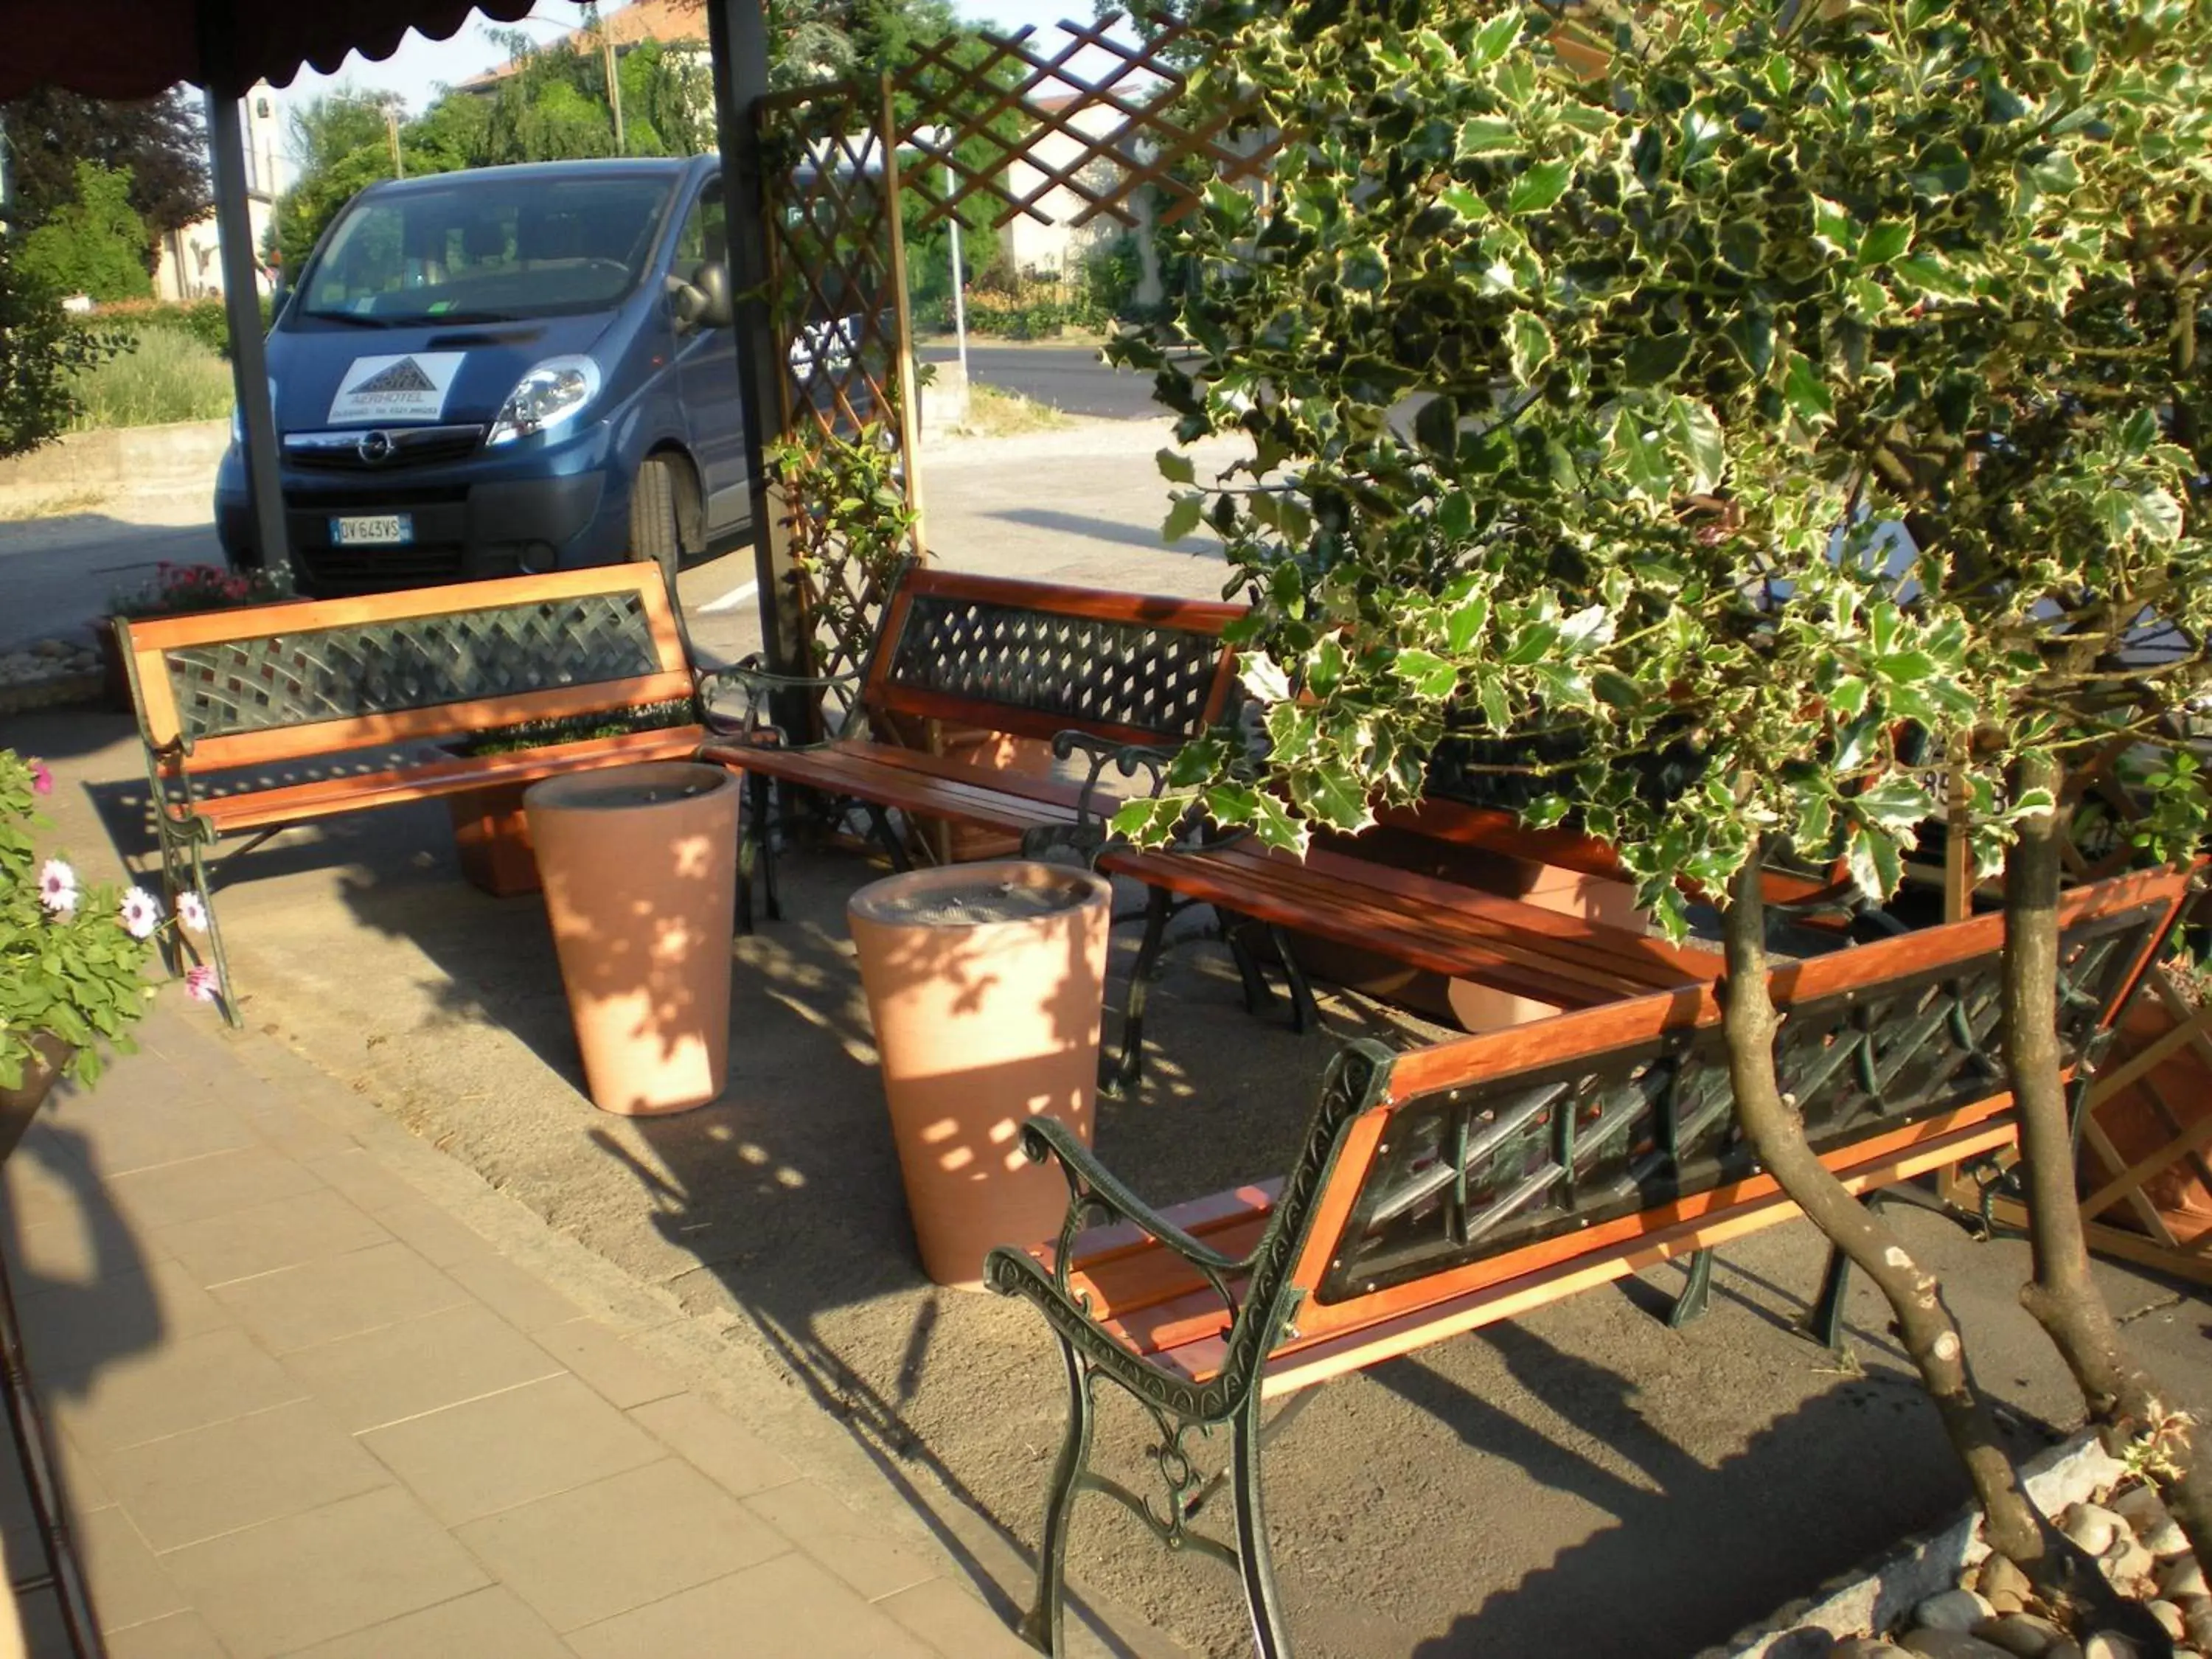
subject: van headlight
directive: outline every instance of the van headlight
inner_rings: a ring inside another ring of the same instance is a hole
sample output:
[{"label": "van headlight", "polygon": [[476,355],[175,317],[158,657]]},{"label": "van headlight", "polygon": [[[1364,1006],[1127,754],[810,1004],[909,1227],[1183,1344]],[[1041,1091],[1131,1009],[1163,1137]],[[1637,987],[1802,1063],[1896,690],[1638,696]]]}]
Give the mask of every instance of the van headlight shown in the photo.
[{"label": "van headlight", "polygon": [[546,360],[526,372],[502,404],[484,441],[489,447],[551,428],[575,416],[596,394],[600,386],[600,373],[594,361],[585,356],[562,356]]}]

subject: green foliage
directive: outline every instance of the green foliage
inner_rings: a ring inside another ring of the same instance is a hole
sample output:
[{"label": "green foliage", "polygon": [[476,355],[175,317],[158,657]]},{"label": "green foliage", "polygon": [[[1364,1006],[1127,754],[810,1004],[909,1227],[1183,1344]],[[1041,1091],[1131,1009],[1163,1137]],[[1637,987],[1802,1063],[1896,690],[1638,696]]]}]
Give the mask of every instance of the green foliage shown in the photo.
[{"label": "green foliage", "polygon": [[[33,833],[46,823],[34,811],[36,797],[52,789],[52,775],[8,749],[0,749],[0,1088],[21,1087],[34,1037],[48,1032],[76,1049],[63,1074],[84,1084],[96,1080],[107,1052],[131,1052],[128,1029],[142,1015],[154,989],[143,978],[153,951],[151,922],[142,937],[125,927],[121,896],[107,886],[81,887],[64,861],[39,861]],[[42,878],[53,891],[42,898]]]},{"label": "green foliage", "polygon": [[[2165,0],[1921,0],[1829,9],[1738,0],[1605,16],[1612,33],[1574,34],[1548,9],[1475,2],[1446,9],[1334,1],[1250,17],[1194,83],[1197,107],[1250,100],[1248,126],[1285,134],[1268,201],[1216,184],[1182,239],[1203,279],[1174,309],[1200,360],[1180,364],[1136,333],[1109,349],[1116,362],[1153,370],[1182,442],[1242,431],[1253,452],[1217,480],[1179,489],[1168,533],[1212,525],[1255,614],[1242,631],[1272,748],[1257,775],[1226,742],[1197,746],[1175,798],[1294,846],[1311,823],[1358,829],[1376,800],[1415,797],[1446,731],[1514,740],[1479,751],[1540,823],[1569,816],[1615,843],[1662,919],[1680,925],[1680,881],[1715,890],[1765,841],[1781,840],[1886,893],[1943,781],[1922,740],[1960,775],[1985,866],[2018,816],[2048,801],[2017,782],[2017,763],[2160,738],[2203,684],[2212,575],[2198,495],[2212,458],[2199,331],[2212,165],[2212,8]],[[2194,784],[2162,792],[2162,849],[2194,835],[2205,799]],[[2124,661],[2147,615],[2178,629],[2156,665]]]},{"label": "green foliage", "polygon": [[219,419],[229,416],[235,400],[234,374],[223,357],[191,332],[170,327],[136,325],[100,331],[97,336],[110,349],[95,365],[71,372],[68,383],[76,406],[69,424],[73,431]]},{"label": "green foliage", "polygon": [[17,258],[18,239],[0,234],[0,458],[28,452],[69,429],[82,409],[73,389],[76,376],[94,368],[115,349],[112,342],[72,327],[59,306],[59,296],[45,282],[23,269]]},{"label": "green foliage", "polygon": [[11,193],[7,210],[15,229],[33,229],[79,198],[76,167],[87,160],[131,175],[130,204],[155,237],[182,228],[199,218],[211,204],[207,154],[198,89],[181,87],[151,100],[120,102],[89,97],[46,84],[0,107],[0,148],[6,149]]},{"label": "green foliage", "polygon": [[[180,302],[129,301],[102,307],[97,313],[71,319],[83,331],[142,335],[153,331],[166,331],[185,335],[228,359],[230,356],[230,336],[226,304],[220,297]],[[258,301],[264,335],[272,319],[274,301],[264,294]]]},{"label": "green foliage", "polygon": [[130,299],[151,294],[149,258],[151,238],[131,202],[131,174],[88,161],[76,164],[76,198],[50,211],[44,222],[23,236],[19,258],[23,269],[60,294],[87,294],[95,300]]},{"label": "green foliage", "polygon": [[817,635],[826,629],[853,662],[866,660],[877,605],[913,547],[915,517],[896,475],[899,453],[894,429],[881,422],[871,422],[853,437],[830,437],[811,444],[787,438],[769,453],[790,503],[794,563],[816,599]]}]

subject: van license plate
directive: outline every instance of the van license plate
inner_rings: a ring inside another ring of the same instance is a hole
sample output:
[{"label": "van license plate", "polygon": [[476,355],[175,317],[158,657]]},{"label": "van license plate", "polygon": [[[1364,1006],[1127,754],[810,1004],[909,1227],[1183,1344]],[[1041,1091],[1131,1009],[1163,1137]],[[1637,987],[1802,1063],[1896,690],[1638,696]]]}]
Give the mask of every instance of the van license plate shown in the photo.
[{"label": "van license plate", "polygon": [[411,514],[393,514],[333,517],[330,521],[332,544],[338,546],[408,544],[413,541]]}]

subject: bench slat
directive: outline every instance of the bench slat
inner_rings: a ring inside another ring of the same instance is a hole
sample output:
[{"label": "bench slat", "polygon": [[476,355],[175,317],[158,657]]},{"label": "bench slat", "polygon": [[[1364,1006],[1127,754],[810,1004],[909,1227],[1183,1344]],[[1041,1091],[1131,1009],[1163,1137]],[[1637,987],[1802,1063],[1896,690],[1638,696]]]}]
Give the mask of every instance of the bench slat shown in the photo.
[{"label": "bench slat", "polygon": [[[249,830],[499,786],[529,782],[562,773],[643,762],[690,759],[707,736],[705,728],[694,726],[543,746],[498,755],[449,757],[409,765],[222,794],[222,778],[193,780],[202,792],[194,803],[197,811],[223,833]],[[180,800],[167,803],[173,817],[184,816]]]}]

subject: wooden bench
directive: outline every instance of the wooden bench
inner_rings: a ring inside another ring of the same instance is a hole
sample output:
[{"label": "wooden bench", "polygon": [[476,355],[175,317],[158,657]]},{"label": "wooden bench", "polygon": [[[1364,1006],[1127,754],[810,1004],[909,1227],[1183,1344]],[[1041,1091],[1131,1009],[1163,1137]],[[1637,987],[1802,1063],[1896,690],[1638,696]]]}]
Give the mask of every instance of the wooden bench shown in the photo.
[{"label": "wooden bench", "polygon": [[[1037,1590],[1022,1632],[1035,1646],[1062,1655],[1062,1583],[1073,1504],[1086,1487],[1127,1503],[1167,1542],[1218,1556],[1241,1572],[1259,1653],[1286,1654],[1289,1638],[1269,1564],[1260,1478],[1263,1404],[1795,1215],[1737,1130],[1715,994],[1695,984],[1401,1054],[1357,1041],[1331,1061],[1302,1148],[1286,1176],[1155,1212],[1055,1121],[1032,1119],[1022,1138],[1031,1158],[1059,1161],[1073,1196],[1057,1243],[993,1250],[985,1272],[993,1288],[1036,1304],[1057,1338],[1069,1386],[1069,1425],[1046,1496]],[[1777,1061],[1822,1159],[1856,1190],[1876,1189],[2011,1146],[2017,1135],[1997,1039],[2002,917],[1991,915],[1776,966],[1771,989],[1784,1016]],[[2094,1060],[2115,1014],[2178,917],[2188,878],[2158,871],[2069,891],[2062,902],[2061,1029],[2071,1066]],[[1135,1396],[1163,1437],[1153,1457],[1168,1486],[1165,1510],[1089,1470],[1097,1389],[1103,1379]],[[1234,1493],[1234,1545],[1201,1536],[1189,1525],[1222,1479]],[[1224,1424],[1233,1431],[1226,1474],[1203,1481],[1186,1437]],[[1832,1263],[1822,1298],[1840,1307],[1844,1277]]]},{"label": "wooden bench", "polygon": [[[330,600],[278,604],[167,618],[116,622],[142,737],[168,898],[208,887],[209,851],[226,837],[251,836],[233,857],[286,829],[344,814],[441,797],[488,795],[570,770],[692,757],[709,733],[702,720],[702,689],[659,568],[631,564]],[[511,752],[466,755],[435,746],[494,737],[514,727],[546,738]],[[229,1018],[239,1020],[227,961],[210,909],[209,938]],[[606,724],[644,726],[623,735],[567,738],[562,730]]]},{"label": "wooden bench", "polygon": [[[1154,787],[1173,749],[1231,715],[1235,658],[1221,631],[1246,613],[1240,606],[986,577],[916,565],[895,583],[858,695],[866,732],[799,746],[757,716],[776,690],[838,684],[733,671],[752,693],[754,714],[744,739],[713,742],[701,753],[745,770],[754,793],[747,831],[771,918],[778,914],[765,787],[770,780],[863,802],[895,865],[906,856],[883,814],[894,811],[1049,840],[1110,813],[1116,798],[1099,787],[1107,758],[1124,753],[1148,757]],[[1245,840],[1200,850],[1147,853],[1106,844],[1103,832],[1091,838],[1100,870],[1142,881],[1150,895],[1125,1018],[1122,1051],[1109,1084],[1133,1083],[1141,1060],[1145,993],[1174,912],[1196,902],[1220,912],[1235,945],[1242,928],[1301,929],[1399,956],[1410,963],[1571,1008],[1712,977],[1716,958],[1485,891],[1321,851],[1301,863]],[[1090,780],[985,769],[923,748],[922,723],[933,720],[1054,741],[1091,752]],[[1287,953],[1294,1020],[1303,1028],[1311,1018],[1311,998]],[[1250,1001],[1270,994],[1248,949],[1237,953]]]}]

